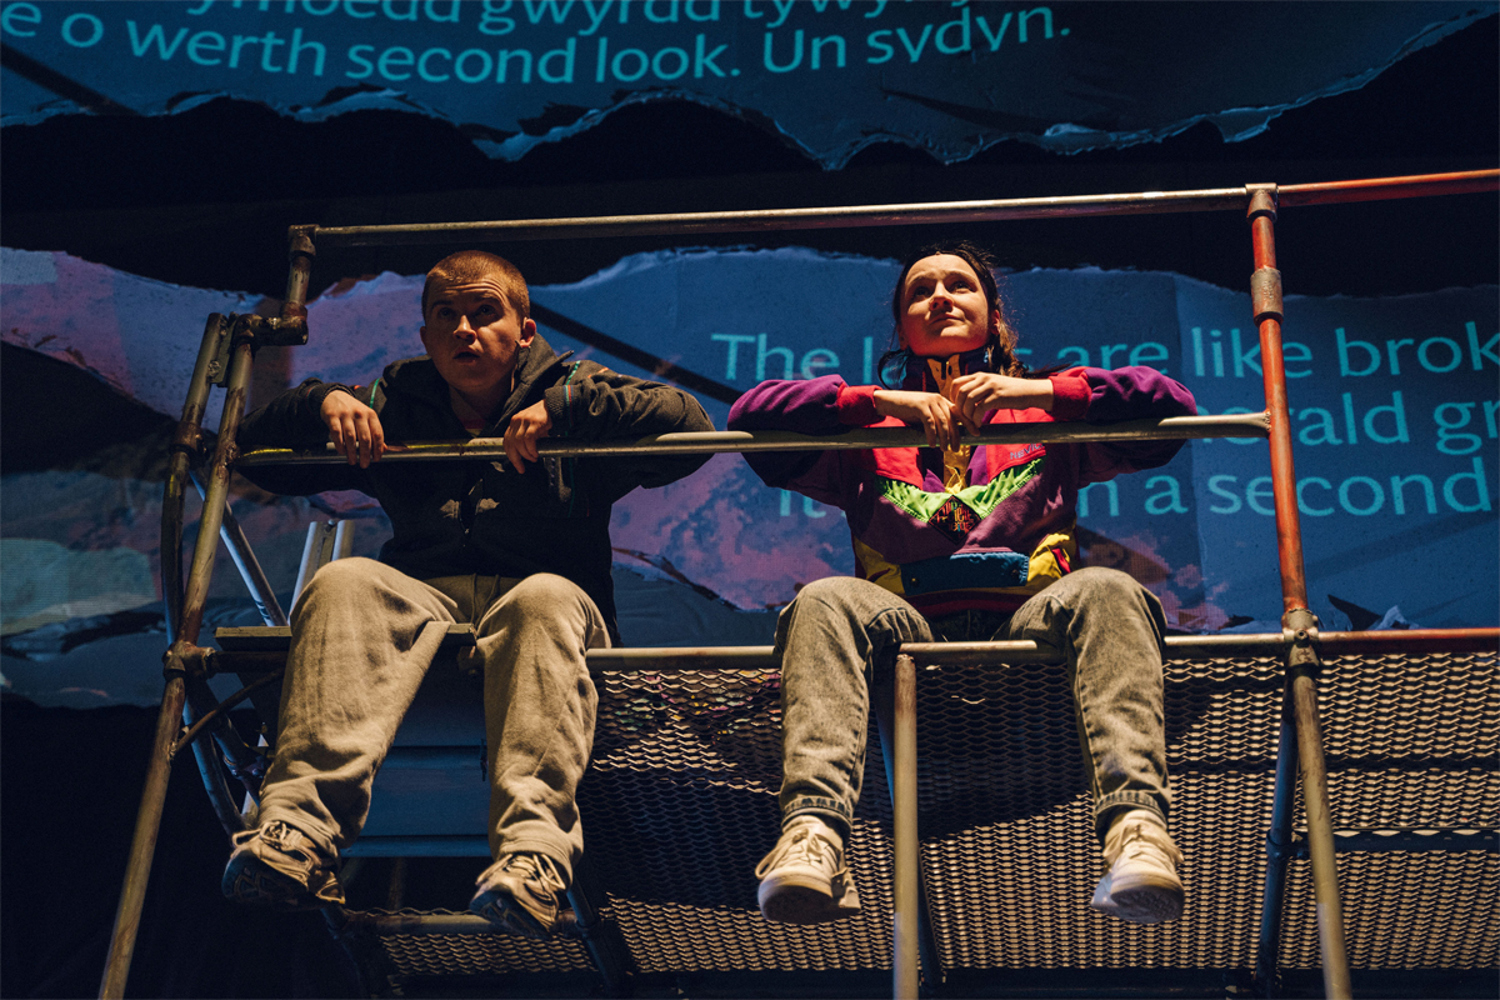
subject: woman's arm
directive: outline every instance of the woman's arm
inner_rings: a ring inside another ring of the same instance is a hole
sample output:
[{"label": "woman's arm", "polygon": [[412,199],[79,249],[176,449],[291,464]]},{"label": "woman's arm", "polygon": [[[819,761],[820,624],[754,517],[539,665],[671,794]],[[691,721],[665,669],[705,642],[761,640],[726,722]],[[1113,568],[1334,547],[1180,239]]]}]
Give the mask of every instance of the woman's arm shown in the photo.
[{"label": "woman's arm", "polygon": [[[1197,415],[1196,403],[1190,391],[1183,385],[1153,369],[1145,367],[1129,367],[1113,370],[1091,368],[1071,370],[1053,378],[1057,380],[1072,380],[1058,387],[1067,398],[1066,406],[1054,408],[1054,413],[1066,419],[1079,419],[1094,423],[1111,423],[1129,420]],[[1097,442],[1088,444],[1079,470],[1085,482],[1106,480],[1117,474],[1158,467],[1170,461],[1186,442],[1180,440],[1150,440],[1131,442]]]}]

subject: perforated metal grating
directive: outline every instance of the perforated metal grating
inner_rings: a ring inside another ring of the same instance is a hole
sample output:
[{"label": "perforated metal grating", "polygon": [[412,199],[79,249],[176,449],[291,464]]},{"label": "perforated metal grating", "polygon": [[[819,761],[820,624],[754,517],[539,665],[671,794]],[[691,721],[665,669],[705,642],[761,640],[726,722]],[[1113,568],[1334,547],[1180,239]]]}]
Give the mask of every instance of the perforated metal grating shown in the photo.
[{"label": "perforated metal grating", "polygon": [[[581,943],[574,940],[535,941],[513,935],[497,933],[484,935],[394,935],[382,937],[380,942],[390,963],[390,972],[402,976],[470,975],[503,972],[558,972],[591,970],[593,966]],[[401,910],[402,914],[417,915],[419,911]],[[450,911],[426,911],[444,913]]]},{"label": "perforated metal grating", "polygon": [[[1168,662],[1166,669],[1167,734],[1174,795],[1173,832],[1186,857],[1187,913],[1170,926],[1139,927],[1104,918],[1085,906],[1101,868],[1064,670],[1060,667],[924,668],[919,675],[919,778],[923,855],[939,952],[949,968],[1250,968],[1254,965],[1281,705],[1281,664],[1275,658]],[[610,672],[599,677],[600,706],[593,765],[580,790],[590,861],[609,895],[605,915],[616,921],[640,972],[889,969],[892,938],[890,807],[876,729],[871,725],[865,786],[848,855],[865,911],[857,918],[807,929],[766,923],[755,908],[754,866],[777,837],[780,727],[778,676],[763,671]],[[1345,658],[1328,663],[1320,690],[1336,828],[1494,827],[1500,797],[1495,740],[1500,724],[1494,655]],[[1500,965],[1500,866],[1494,853],[1339,854],[1352,968],[1480,968]],[[402,973],[534,971],[588,967],[577,941],[542,943],[482,937],[388,939],[387,946]],[[1306,862],[1291,864],[1280,962],[1290,969],[1319,965],[1316,924]]]},{"label": "perforated metal grating", "polygon": [[[1500,726],[1500,685],[1494,655],[1442,655],[1415,657],[1394,656],[1330,659],[1318,687],[1328,773],[1334,830],[1393,828],[1494,828],[1500,818],[1500,757],[1496,753]],[[1351,968],[1491,968],[1500,966],[1500,855],[1490,852],[1381,853],[1340,852],[1337,861]],[[1307,862],[1292,863],[1280,961],[1288,969],[1320,966],[1311,875]]]}]

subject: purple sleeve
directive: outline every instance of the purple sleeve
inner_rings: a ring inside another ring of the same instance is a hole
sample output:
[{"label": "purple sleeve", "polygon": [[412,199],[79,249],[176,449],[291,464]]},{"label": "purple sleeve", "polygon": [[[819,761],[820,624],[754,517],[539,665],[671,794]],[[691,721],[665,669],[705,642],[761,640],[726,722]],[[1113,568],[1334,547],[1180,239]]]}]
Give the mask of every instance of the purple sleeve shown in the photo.
[{"label": "purple sleeve", "polygon": [[[808,380],[768,380],[743,393],[731,407],[727,423],[728,429],[742,431],[781,430],[813,435],[827,435],[840,432],[850,425],[841,419],[840,393],[847,386],[839,376],[831,375]],[[842,506],[842,452],[754,452],[743,457],[768,486],[797,490],[822,502]]]},{"label": "purple sleeve", "polygon": [[1112,422],[1153,417],[1196,416],[1196,406],[1193,396],[1187,388],[1152,368],[1138,366],[1111,370],[1084,368],[1090,387],[1090,394],[1083,419],[1092,422]]},{"label": "purple sleeve", "polygon": [[809,434],[825,434],[837,432],[845,427],[839,416],[838,397],[846,382],[836,374],[808,380],[770,380],[762,382],[743,393],[731,407],[727,427],[732,430],[783,430]]},{"label": "purple sleeve", "polygon": [[[1112,370],[1084,368],[1090,391],[1083,418],[1092,423],[1109,423],[1139,419],[1197,415],[1196,403],[1186,387],[1151,368],[1138,366]],[[1105,481],[1118,474],[1158,467],[1170,461],[1186,442],[1179,440],[1097,443],[1086,445],[1080,467],[1081,479],[1086,482]]]}]

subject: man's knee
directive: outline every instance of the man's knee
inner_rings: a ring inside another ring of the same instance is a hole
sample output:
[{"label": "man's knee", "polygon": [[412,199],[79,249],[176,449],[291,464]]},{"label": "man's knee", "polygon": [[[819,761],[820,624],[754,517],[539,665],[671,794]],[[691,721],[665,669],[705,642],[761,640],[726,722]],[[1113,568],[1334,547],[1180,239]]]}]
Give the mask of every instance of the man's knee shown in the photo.
[{"label": "man's knee", "polygon": [[599,614],[592,600],[583,589],[573,582],[557,574],[540,573],[524,578],[504,595],[496,612],[502,627],[521,627],[547,620],[590,621],[598,618]]},{"label": "man's knee", "polygon": [[316,571],[297,600],[297,611],[304,611],[314,605],[332,600],[357,600],[370,593],[379,586],[379,577],[390,568],[375,560],[362,557],[350,557],[329,562]]}]

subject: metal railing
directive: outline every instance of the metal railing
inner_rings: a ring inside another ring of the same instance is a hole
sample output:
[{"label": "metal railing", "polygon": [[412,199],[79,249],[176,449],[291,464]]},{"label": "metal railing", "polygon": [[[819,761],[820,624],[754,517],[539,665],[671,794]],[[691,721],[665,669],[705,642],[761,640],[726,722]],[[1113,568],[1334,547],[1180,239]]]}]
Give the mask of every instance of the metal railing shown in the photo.
[{"label": "metal railing", "polygon": [[[1256,975],[1273,984],[1296,779],[1300,771],[1306,805],[1307,843],[1316,885],[1325,990],[1333,998],[1350,994],[1317,703],[1316,679],[1322,656],[1336,652],[1496,648],[1496,629],[1422,630],[1395,634],[1321,633],[1307,603],[1280,333],[1283,306],[1273,238],[1277,208],[1497,190],[1500,170],[1293,185],[1252,184],[1239,188],[1086,196],[762,211],[355,227],[294,226],[289,230],[290,268],[281,316],[210,316],[173,443],[162,516],[162,577],[169,636],[161,710],[100,996],[122,997],[132,956],[172,761],[189,744],[205,768],[218,766],[201,749],[203,734],[213,734],[230,760],[248,752],[225,724],[226,705],[208,706],[206,677],[236,657],[198,644],[217,537],[224,528],[236,430],[243,414],[255,346],[307,342],[305,303],[315,246],[487,242],[665,234],[690,235],[1247,209],[1253,246],[1252,306],[1260,337],[1267,410],[1241,417],[1177,418],[1110,427],[1051,424],[983,432],[981,441],[1035,441],[1267,436],[1270,447],[1284,613],[1282,634],[1169,639],[1169,648],[1196,645],[1219,656],[1254,650],[1281,654],[1287,666]],[[908,644],[899,655],[891,725],[896,864],[894,991],[899,998],[918,994],[922,914],[916,820],[915,663],[972,663],[1039,655],[1014,643]],[[784,433],[665,435],[650,440],[599,445],[541,442],[543,455],[628,454],[845,447],[904,447],[919,443],[920,432],[882,429],[831,439],[795,440]],[[202,424],[211,383],[226,389],[217,442],[209,462],[200,527],[190,569],[182,576],[184,497],[203,438]],[[728,665],[762,661],[769,651],[757,647],[722,650],[615,650],[590,655],[591,662],[706,658]],[[384,460],[493,458],[504,452],[493,440],[411,445]],[[343,461],[336,457],[267,451],[239,458],[243,463]],[[235,531],[222,531],[232,551],[241,544]]]}]

